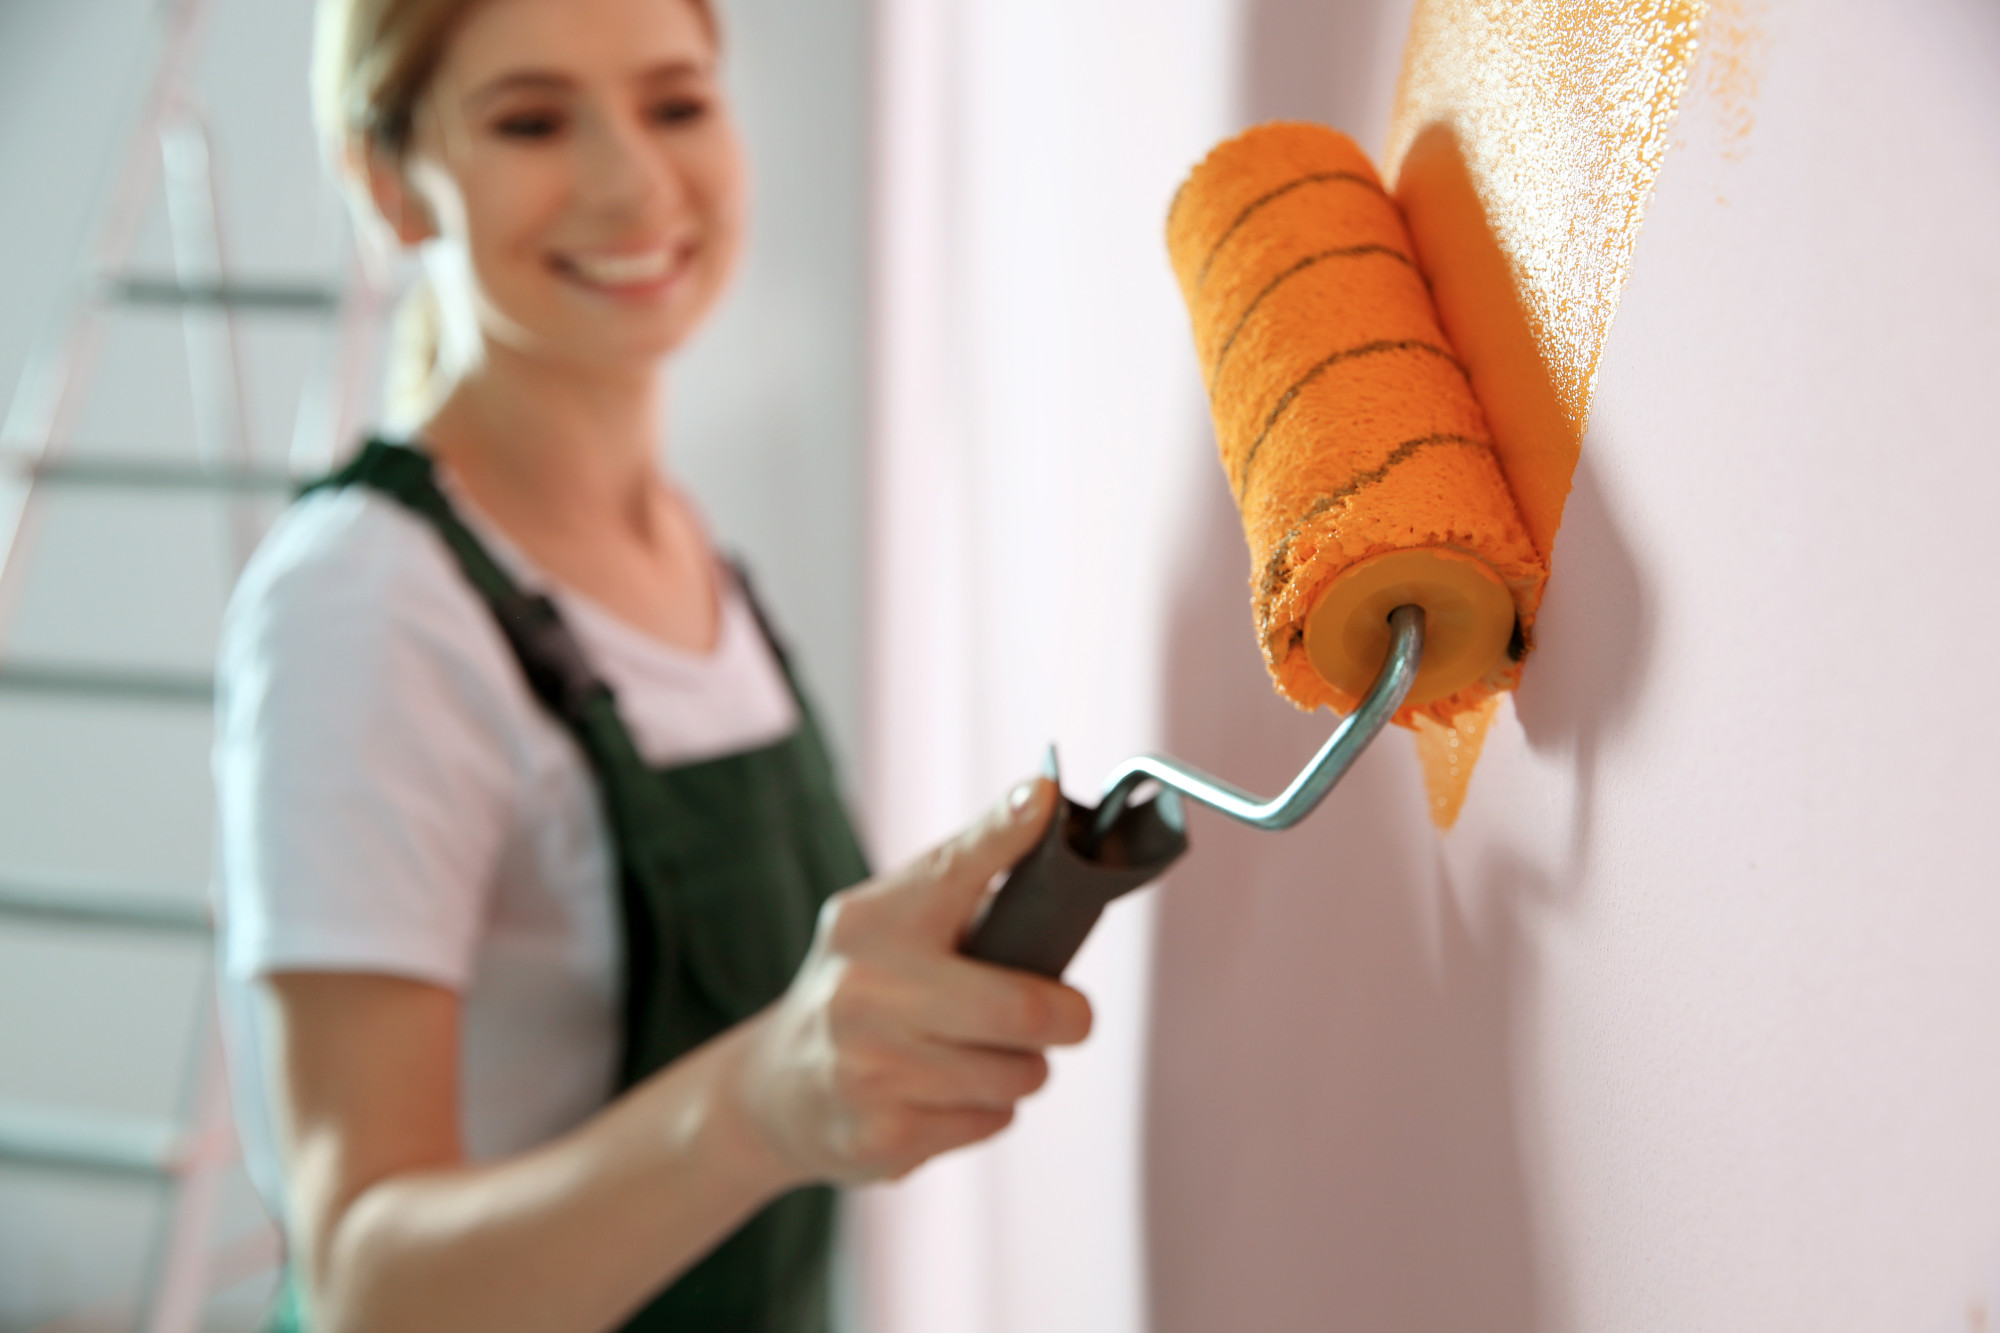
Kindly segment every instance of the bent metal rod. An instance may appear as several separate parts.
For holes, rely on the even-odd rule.
[[[1266,830],[1284,830],[1311,814],[1398,710],[1414,683],[1422,658],[1426,617],[1422,607],[1405,604],[1390,614],[1391,644],[1382,668],[1358,707],[1345,717],[1308,765],[1279,796],[1267,800],[1165,755],[1147,754],[1130,760],[1113,772],[1094,817],[1078,851],[1086,857],[1094,854],[1140,787],[1149,781],[1238,821]]]

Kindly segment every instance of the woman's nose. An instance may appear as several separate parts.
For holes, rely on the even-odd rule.
[[[650,126],[632,115],[607,112],[593,118],[593,131],[585,136],[579,195],[587,208],[623,219],[642,217],[649,212],[671,213],[683,205],[686,197],[685,185],[670,156],[660,151]]]

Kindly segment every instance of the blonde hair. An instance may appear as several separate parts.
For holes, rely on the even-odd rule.
[[[416,110],[457,26],[481,0],[318,0],[311,73],[311,94],[315,122],[327,155],[342,176],[365,227],[379,237],[381,230],[363,182],[369,152],[400,158],[410,147]],[[413,426],[430,415],[449,380],[464,367],[442,365],[443,314],[433,282],[420,277],[398,308],[388,363],[384,405],[391,420]],[[713,41],[720,42],[719,26],[710,0],[686,0],[696,8]]]

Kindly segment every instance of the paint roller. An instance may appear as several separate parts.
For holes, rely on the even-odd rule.
[[[1140,756],[1115,771],[1095,806],[1063,799],[1041,843],[1010,871],[965,942],[969,956],[1059,977],[1109,901],[1157,877],[1187,849],[1184,798],[1261,828],[1285,829],[1311,813],[1388,721],[1411,725],[1420,714],[1446,724],[1516,684],[1548,568],[1526,530],[1465,373],[1445,336],[1403,218],[1363,153],[1343,134],[1309,123],[1265,124],[1215,148],[1182,185],[1168,216],[1167,238],[1207,385],[1224,473],[1239,505],[1252,561],[1252,618],[1277,690],[1305,710],[1327,705],[1346,714],[1304,772],[1269,801],[1162,755]]]

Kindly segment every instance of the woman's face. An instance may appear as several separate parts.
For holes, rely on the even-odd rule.
[[[415,193],[388,203],[406,241],[434,235],[461,252],[469,272],[469,295],[482,337],[527,355],[606,369],[656,360],[683,341],[720,295],[740,249],[745,223],[746,172],[738,139],[718,82],[715,45],[702,15],[689,0],[484,0],[457,29],[417,110],[411,147],[391,188]]]

